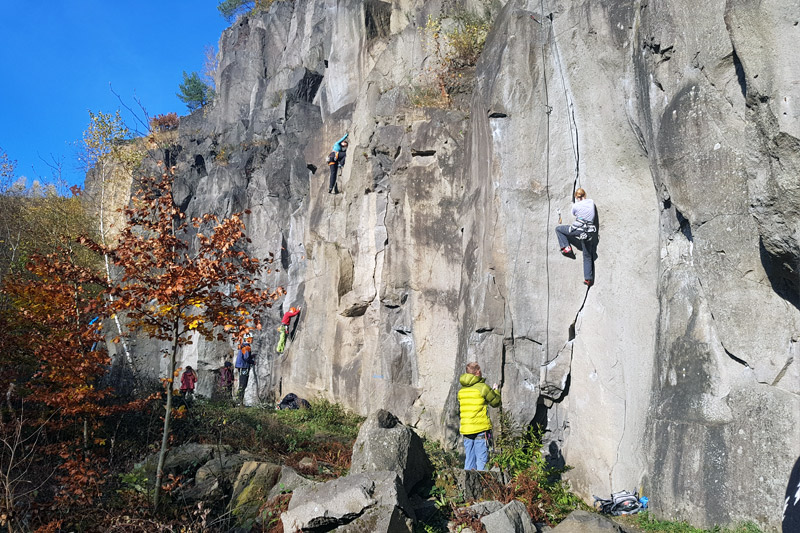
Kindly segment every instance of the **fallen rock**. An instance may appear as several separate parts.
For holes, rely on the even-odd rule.
[[[503,507],[505,505],[498,501],[490,500],[491,501],[479,502],[467,507],[476,514],[482,516],[488,515],[500,511]]]
[[[353,449],[351,473],[390,471],[396,472],[402,481],[406,493],[410,493],[415,485],[432,474],[432,466],[424,450],[422,440],[411,428],[400,423],[398,419],[388,411],[379,410],[368,417],[361,427]]]
[[[413,529],[413,522],[399,507],[393,506],[380,505],[368,509],[360,516],[348,524],[336,528],[336,533],[412,533]]]
[[[350,524],[362,517],[365,522],[393,529],[377,530],[365,529],[361,531],[410,531],[410,529],[395,529],[403,526],[399,523],[415,519],[398,474],[386,471],[354,474],[316,485],[299,487],[294,492],[287,511],[281,515],[284,531],[295,531],[303,529],[331,530],[336,527]],[[403,516],[396,517],[398,508]],[[377,510],[366,513],[374,508]]]
[[[488,533],[536,533],[536,529],[523,503],[517,500],[513,500],[497,511],[480,519]]]
[[[195,480],[193,484],[186,486],[180,488],[180,498],[187,503],[192,503],[200,501],[207,502],[214,502],[223,498],[225,492],[218,479],[214,478],[210,478],[199,482]]]
[[[205,464],[217,454],[223,454],[230,451],[229,447],[204,444],[188,443],[169,449],[163,467],[163,475],[165,479],[169,474],[193,477],[200,466]],[[158,459],[158,453],[149,456],[141,463],[136,464],[135,468],[144,471],[150,483],[154,483]]]
[[[240,471],[243,464],[249,461],[253,461],[256,458],[248,452],[244,451],[236,454],[224,453],[216,455],[198,469],[195,475],[195,483],[201,483],[213,479],[233,483],[235,479]]]
[[[238,525],[249,526],[253,524],[261,504],[269,499],[270,492],[278,482],[281,471],[281,466],[270,463],[253,461],[249,461],[243,464],[235,481],[230,506]]]
[[[283,493],[289,493],[294,491],[301,486],[312,485],[318,483],[299,474],[293,469],[286,466],[282,466],[276,483],[269,492],[267,499],[271,499],[276,496]]]
[[[482,499],[484,496],[486,481],[495,480],[501,482],[501,472],[454,469],[452,470],[456,485],[465,502],[468,502]]]
[[[580,510],[576,510],[569,515],[551,531],[554,533],[622,533],[625,531],[621,527],[610,519],[601,515]]]

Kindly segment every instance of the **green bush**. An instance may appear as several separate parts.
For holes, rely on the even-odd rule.
[[[467,11],[437,17],[429,16],[426,26],[420,30],[426,50],[432,59],[431,65],[412,88],[409,97],[411,105],[417,107],[449,107],[454,103],[458,105],[458,97],[453,103],[453,96],[470,94],[474,77],[474,68],[483,50],[492,22],[490,14],[483,16]]]
[[[522,501],[525,505],[534,521],[552,524],[557,523],[574,510],[585,506],[581,500],[572,493],[567,483],[562,480],[560,476],[570,468],[557,468],[550,465],[542,452],[541,431],[531,426],[523,430],[515,428],[506,416],[501,416],[501,426],[496,444],[498,450],[490,459],[490,463],[500,468],[511,481],[505,485],[489,483],[489,490],[496,498],[506,503],[514,499]]]
[[[484,47],[488,33],[491,28],[491,19],[484,17],[480,17],[472,13],[463,13],[456,17],[456,25],[454,29],[443,34],[450,49],[447,55],[450,66],[455,67],[466,67],[475,65]]]

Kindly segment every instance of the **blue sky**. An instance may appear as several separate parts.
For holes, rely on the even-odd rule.
[[[12,160],[17,160],[17,176],[28,176],[28,184],[34,179],[52,177],[51,169],[39,158],[61,160],[64,179],[70,184],[82,184],[84,175],[77,160],[77,144],[89,122],[88,110],[110,113],[120,109],[126,122],[135,127],[133,117],[124,109],[110,87],[133,109],[138,110],[137,98],[151,116],[175,111],[180,115],[188,114],[186,107],[176,96],[183,72],[202,71],[205,45],[217,46],[219,37],[228,24],[217,10],[218,0],[140,0],[135,2],[120,0],[51,0],[44,2],[25,0],[5,0],[0,18],[0,64],[3,74],[0,84],[0,146]]]

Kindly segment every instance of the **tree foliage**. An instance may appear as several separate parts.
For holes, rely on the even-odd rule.
[[[90,225],[88,218],[82,207],[80,199],[75,195],[67,197],[60,195],[55,184],[50,183],[43,185],[36,181],[28,188],[23,177],[16,177],[15,170],[16,164],[0,148],[0,281],[11,273],[26,274],[25,266],[34,254],[47,254],[55,252],[60,247],[70,248],[79,234],[85,232]],[[80,250],[79,254],[85,262],[89,260],[88,256]]]
[[[180,91],[177,94],[178,98],[185,103],[190,111],[196,110],[212,102],[215,96],[214,89],[202,80],[200,76],[197,72],[188,73],[183,71],[183,81],[179,86]]]
[[[142,178],[140,190],[134,195],[131,205],[125,212],[128,221],[115,248],[102,246],[87,239],[83,240],[89,247],[109,257],[122,277],[109,288],[109,308],[112,313],[126,316],[130,329],[142,331],[151,338],[165,342],[169,346],[163,355],[169,358],[167,375],[163,379],[166,389],[166,409],[155,485],[154,508],[159,506],[164,460],[168,446],[173,398],[174,380],[179,374],[177,356],[180,348],[192,343],[195,338],[224,341],[232,335],[239,338],[252,328],[260,328],[258,313],[279,297],[282,291],[261,288],[259,277],[264,265],[244,251],[247,240],[240,213],[224,219],[210,214],[188,220],[172,200],[172,169],[165,169],[160,176]]]
[[[217,9],[220,13],[228,22],[232,22],[239,15],[268,9],[274,0],[224,0],[218,3]]]
[[[172,113],[156,115],[156,116],[150,119],[149,124],[152,132],[157,132],[169,131],[178,127],[179,123],[179,119],[176,113],[172,112]]]

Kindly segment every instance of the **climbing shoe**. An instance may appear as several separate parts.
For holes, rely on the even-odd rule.
[[[591,287],[593,284],[593,280],[591,279],[585,279],[584,282],[585,285],[587,285],[587,287]]]
[[[561,249],[561,253],[566,256],[568,256],[572,253],[572,249],[571,246],[568,246]]]

